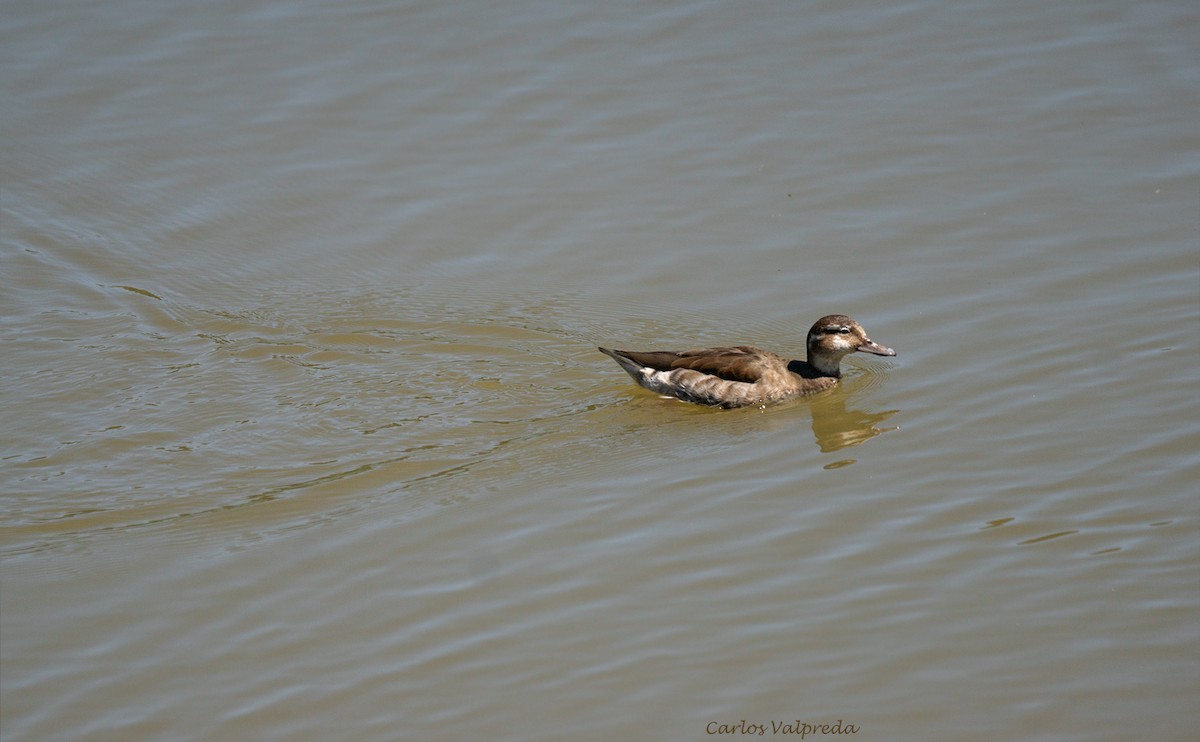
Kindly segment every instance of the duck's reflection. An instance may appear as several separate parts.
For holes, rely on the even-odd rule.
[[[835,391],[827,394],[818,395],[810,400],[813,433],[821,452],[830,452],[861,444],[885,432],[896,430],[898,426],[883,427],[882,423],[899,411],[893,410],[875,413],[847,407],[848,395]]]

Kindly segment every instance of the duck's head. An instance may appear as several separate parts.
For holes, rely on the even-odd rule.
[[[846,315],[828,315],[818,320],[810,329],[807,339],[808,363],[826,375],[835,377],[840,376],[840,361],[846,355],[858,351],[884,356],[896,356],[895,351],[876,343],[869,338],[860,324]]]

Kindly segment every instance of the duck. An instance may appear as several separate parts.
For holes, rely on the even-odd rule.
[[[637,384],[652,391],[687,402],[725,408],[761,406],[828,390],[837,385],[841,377],[840,362],[845,356],[855,352],[863,352],[881,356],[896,356],[896,351],[871,340],[861,325],[846,314],[833,314],[822,317],[813,324],[807,335],[807,361],[794,360],[748,345],[679,351],[626,351],[600,347],[599,351],[615,360]]]

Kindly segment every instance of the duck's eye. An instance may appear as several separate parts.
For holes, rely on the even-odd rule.
[[[847,327],[840,327],[836,329],[836,333],[845,335],[850,333],[850,329]]]

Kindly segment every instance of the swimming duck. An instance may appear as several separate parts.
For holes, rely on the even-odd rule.
[[[789,360],[773,353],[749,346],[721,347],[678,352],[668,351],[630,352],[599,347],[600,351],[611,357],[640,385],[653,391],[689,402],[730,408],[764,404],[823,391],[836,385],[840,377],[840,361],[846,355],[858,351],[884,356],[896,356],[895,351],[871,341],[862,326],[847,315],[828,315],[818,320],[810,329],[807,338],[807,361]]]

